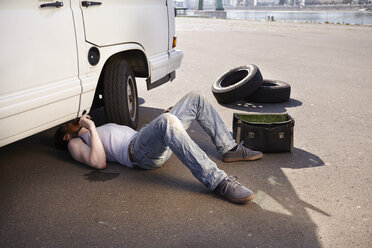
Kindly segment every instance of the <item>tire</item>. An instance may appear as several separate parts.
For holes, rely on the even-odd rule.
[[[108,122],[110,122],[128,126],[134,129],[136,129],[138,125],[138,96],[135,78],[134,74],[130,66],[126,61],[120,60],[116,60],[109,62],[105,69],[103,82],[104,84],[103,100],[106,118]]]
[[[228,103],[247,98],[247,97],[258,89],[263,79],[260,71],[256,65],[246,65],[239,67],[235,68],[227,72],[220,76],[212,86],[212,92],[218,102],[223,104]]]
[[[259,89],[249,96],[246,100],[249,101],[261,103],[276,103],[288,101],[290,97],[291,88],[289,84],[281,81],[275,80],[263,80]]]

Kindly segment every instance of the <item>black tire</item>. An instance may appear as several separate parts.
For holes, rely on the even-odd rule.
[[[276,103],[288,101],[290,97],[291,88],[289,84],[281,81],[275,80],[268,80],[264,79],[259,88],[259,89],[249,96],[246,100],[249,101],[261,103]]]
[[[136,129],[138,125],[138,96],[135,78],[134,74],[130,66],[126,61],[120,60],[115,60],[110,62],[105,68],[103,81],[104,87],[103,97],[105,113],[107,121],[122,125],[126,125],[134,129]]]
[[[260,71],[256,65],[246,65],[239,67],[235,68],[227,72],[220,76],[212,86],[212,92],[218,102],[223,104],[228,103],[247,98],[251,94],[258,89],[263,79]]]

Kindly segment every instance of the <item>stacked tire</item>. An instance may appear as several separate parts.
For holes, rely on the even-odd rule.
[[[277,80],[271,80],[263,79],[262,75],[259,69],[256,65],[249,65],[241,66],[228,71],[220,76],[212,86],[212,91],[217,101],[221,104],[226,104],[240,100],[245,100],[260,103],[276,103],[288,101],[290,97],[291,88],[289,84],[285,82]]]

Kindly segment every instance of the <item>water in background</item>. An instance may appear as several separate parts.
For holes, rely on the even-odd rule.
[[[268,19],[278,21],[306,22],[314,23],[324,23],[347,24],[372,25],[372,12],[364,11],[357,12],[349,11],[341,12],[343,11],[275,11],[256,11],[234,10],[226,10],[226,19],[233,19],[256,20],[266,20]],[[198,15],[192,10],[187,10],[185,15],[192,16]]]

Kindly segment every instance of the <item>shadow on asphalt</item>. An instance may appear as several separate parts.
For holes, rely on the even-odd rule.
[[[287,108],[291,108],[301,106],[302,102],[298,100],[290,98],[287,102],[277,103],[260,103],[248,102],[244,100],[242,100],[227,104],[223,104],[224,107],[236,110],[247,112],[268,113],[283,113],[287,112]]]
[[[111,180],[119,176],[121,174],[117,172],[107,172],[98,170],[94,170],[90,172],[85,174],[84,175],[85,179],[90,181],[93,182],[103,182]]]
[[[317,228],[309,216],[308,211],[312,211],[320,214],[324,216],[331,217],[328,213],[300,199],[284,172],[283,169],[297,169],[312,168],[325,165],[322,159],[316,155],[299,148],[294,148],[291,153],[278,153],[266,154],[262,160],[256,161],[248,165],[244,162],[229,164],[224,163],[220,161],[220,156],[217,152],[209,137],[198,124],[194,121],[188,130],[188,132],[195,142],[217,163],[218,167],[238,176],[243,182],[246,177],[248,184],[246,185],[256,192],[256,200],[250,204],[248,204],[241,209],[242,218],[250,222],[248,224],[254,231],[245,235],[258,238],[255,243],[260,247],[319,247],[321,246],[317,237]],[[241,107],[241,103],[236,103],[235,109],[244,111],[270,113],[282,113],[287,111],[286,108],[301,106],[302,102],[291,98],[290,101],[279,104],[257,104],[247,103]],[[141,109],[143,123],[147,123],[162,113],[162,110],[145,107]],[[228,218],[234,219],[235,213],[225,213]],[[226,230],[221,230],[224,234],[225,238],[232,234]],[[177,180],[173,180],[176,187],[179,186]],[[317,187],[309,182],[308,187]],[[155,179],[153,183],[157,183],[160,179]],[[188,187],[184,184],[182,188]],[[220,198],[214,194],[213,197]],[[195,245],[199,245],[196,241]]]
[[[73,228],[80,229],[84,225],[86,238],[75,239],[74,244],[83,247],[88,238],[98,243],[119,245],[126,241],[127,246],[164,247],[205,247],[241,247],[322,247],[317,235],[317,227],[309,215],[309,211],[328,217],[331,216],[317,207],[305,202],[299,197],[286,174],[288,170],[293,178],[298,169],[311,169],[325,164],[317,155],[295,147],[292,153],[265,154],[263,159],[252,162],[222,163],[220,157],[206,133],[194,122],[188,131],[193,140],[224,170],[230,175],[237,175],[240,182],[255,192],[256,197],[253,202],[245,205],[232,204],[209,192],[200,183],[196,182],[186,168],[174,156],[160,169],[149,171],[130,169],[112,163],[103,171],[93,170],[72,160],[68,153],[56,150],[53,146],[54,128],[7,146],[0,148],[0,207],[2,228],[0,234],[6,244],[26,244],[30,247],[38,247],[41,243],[33,239],[37,232],[45,232],[49,240],[44,238],[43,245],[53,246],[60,235],[64,239],[68,239],[63,230]],[[140,127],[157,117],[163,110],[140,106]],[[95,233],[97,223],[107,225],[116,221],[116,231],[101,234],[99,238],[86,232]],[[103,109],[96,109],[91,114],[94,120],[102,125],[105,121]],[[126,209],[136,208],[145,209],[131,218],[122,213],[123,203]],[[183,219],[188,212],[195,221],[191,229]],[[159,226],[166,226],[160,240],[151,230],[155,228],[160,232]],[[93,224],[84,218],[85,214],[99,217]],[[89,206],[94,206],[101,201],[104,207],[103,212]],[[16,243],[14,234],[23,232],[25,236]],[[139,239],[137,230],[145,231],[147,235]],[[57,221],[60,225],[51,229],[48,225]],[[64,213],[65,222],[59,218],[59,212]],[[40,214],[49,219],[46,223],[40,218]],[[317,187],[309,181],[306,187]],[[75,224],[68,219],[74,215]],[[69,206],[65,205],[65,198],[69,199]],[[33,230],[25,228],[25,221]],[[318,197],[314,189],[314,198]],[[112,239],[113,235],[120,238]],[[327,200],[319,199],[314,202]],[[127,229],[128,224],[132,229]]]

